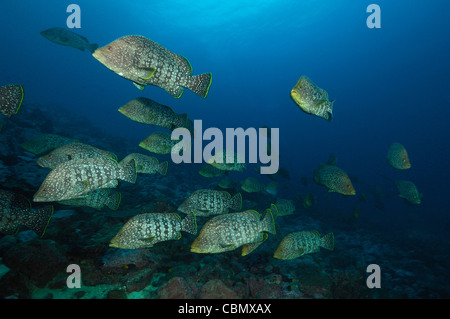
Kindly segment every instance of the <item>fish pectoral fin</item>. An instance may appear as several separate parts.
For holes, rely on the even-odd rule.
[[[152,237],[148,237],[140,238],[140,241],[147,242],[152,242],[155,238],[155,236],[150,236]]]
[[[156,116],[155,114],[152,114],[148,116],[147,121],[147,122],[151,122],[155,120]]]
[[[83,192],[88,189],[88,188],[90,184],[88,180],[84,180],[82,181],[76,182],[75,187],[77,192],[79,193]]]
[[[314,105],[314,109],[315,107],[316,109],[320,107],[326,103],[328,102],[328,100],[324,100],[322,101],[315,106]]]
[[[144,91],[145,86],[141,84],[134,82],[133,83],[138,89],[142,91],[143,89]]]
[[[143,80],[147,80],[151,78],[154,74],[156,69],[151,67],[146,67],[139,70],[141,71],[140,78]]]
[[[219,244],[221,248],[230,248],[236,246],[233,244],[227,244],[220,242]]]

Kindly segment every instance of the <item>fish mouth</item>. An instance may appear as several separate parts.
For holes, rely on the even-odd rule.
[[[200,248],[195,247],[191,247],[190,250],[191,252],[198,253],[205,253],[199,249]]]
[[[97,50],[95,50],[92,54],[93,57],[99,61],[102,62],[103,55],[99,50],[98,48]]]
[[[112,241],[111,241],[109,245],[109,247],[120,248],[118,244],[116,242]]]

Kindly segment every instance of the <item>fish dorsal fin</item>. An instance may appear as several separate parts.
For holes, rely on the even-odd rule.
[[[191,76],[193,72],[192,66],[191,65],[189,61],[183,56],[173,53],[173,57],[176,61],[179,67],[189,76]]]
[[[168,215],[167,213],[167,218],[169,218],[170,219],[178,222],[182,220],[182,219],[179,214],[175,213],[169,213]]]
[[[138,89],[142,91],[143,89],[144,91],[145,86],[141,84],[134,82],[133,83]]]
[[[312,233],[320,238],[321,236],[318,230],[311,230],[311,234]]]
[[[255,210],[248,210],[246,211],[242,213],[241,213],[244,217],[258,219],[256,220],[260,220],[261,215]]]

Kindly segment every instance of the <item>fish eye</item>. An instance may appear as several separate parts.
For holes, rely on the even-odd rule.
[[[108,51],[112,51],[112,47],[110,46],[107,47]]]

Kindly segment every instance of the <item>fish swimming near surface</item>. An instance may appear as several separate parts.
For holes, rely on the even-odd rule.
[[[21,144],[21,147],[30,152],[34,154],[39,155],[46,153],[64,145],[76,142],[80,142],[75,139],[62,136],[55,134],[48,133],[44,133],[29,140]]]
[[[411,168],[411,164],[406,150],[402,144],[398,143],[391,143],[388,149],[387,156],[387,160],[390,165],[394,168],[401,170],[407,169]]]
[[[145,85],[155,85],[165,90],[172,96],[176,98],[180,98],[183,92],[183,87],[188,89],[204,98],[207,96],[211,84],[212,78],[211,73],[206,73],[192,77],[192,69],[191,65],[185,57],[174,53],[153,41],[143,36],[135,35],[130,35],[122,37],[95,51],[92,55],[105,66],[120,76],[133,82],[140,90],[144,89]]]
[[[269,233],[276,234],[274,219],[270,209],[267,209],[262,220],[260,214],[253,210],[249,210],[242,212],[233,213],[216,216],[210,219],[205,223],[198,236],[191,245],[191,252],[200,253],[219,253],[234,250],[242,246],[242,255],[244,256],[255,250],[259,245],[267,239]]]
[[[356,193],[351,181],[346,172],[336,166],[332,165],[324,164],[320,164],[314,171],[314,180],[317,184],[325,186],[328,188],[328,192],[336,192],[345,195],[355,195]]]
[[[0,87],[0,112],[6,116],[10,117],[15,114],[17,114],[22,104],[24,97],[24,90],[22,85],[8,85]]]
[[[128,220],[122,228],[111,241],[109,246],[112,247],[126,249],[134,249],[152,247],[157,243],[170,240],[177,240],[181,238],[181,231],[183,231],[195,235],[197,234],[197,225],[195,216],[191,211],[183,220],[178,214],[172,213],[145,213],[137,215]]]
[[[416,205],[422,204],[421,203],[421,197],[422,197],[418,190],[416,186],[413,182],[404,180],[400,180],[396,182],[396,186],[398,191],[398,196],[404,199],[411,204]]]
[[[168,161],[165,161],[159,164],[159,160],[155,157],[150,156],[138,153],[131,153],[124,158],[120,163],[119,161],[119,166],[126,166],[134,158],[136,165],[136,172],[143,174],[155,174],[157,171],[161,175],[165,176],[167,172],[168,165]]]
[[[273,257],[279,259],[287,260],[294,259],[306,254],[314,253],[320,251],[320,246],[329,250],[334,250],[334,234],[330,233],[322,237],[320,235],[318,231],[314,230],[312,231],[305,231],[293,232],[286,235],[281,242],[275,252]]]
[[[54,27],[40,32],[40,34],[48,40],[52,42],[60,45],[67,46],[83,51],[86,49],[92,53],[98,48],[98,44],[90,43],[88,39],[76,33],[65,28],[58,27]]]
[[[119,112],[132,120],[140,123],[159,126],[171,130],[180,127],[187,127],[188,122],[187,113],[179,114],[175,113],[170,107],[160,104],[150,99],[143,97],[139,97],[129,102],[120,108],[119,107]]]
[[[70,160],[85,159],[90,158],[101,157],[106,156],[117,160],[117,157],[114,153],[100,149],[90,145],[78,142],[73,142],[75,143],[66,144],[55,149],[46,155],[42,156],[37,159],[37,164],[42,167],[47,168],[54,169],[59,165]]]
[[[47,202],[86,197],[89,192],[101,188],[115,188],[118,184],[118,180],[122,180],[131,183],[135,183],[136,179],[136,165],[133,159],[125,166],[119,167],[118,163],[113,158],[102,157],[74,160],[62,163],[49,173],[32,199],[36,202]]]
[[[193,211],[196,216],[208,216],[228,213],[230,209],[237,211],[242,208],[242,197],[240,192],[233,196],[231,196],[228,192],[224,191],[204,189],[200,189],[193,192],[178,208],[179,211],[187,214]]]
[[[12,192],[4,190],[0,190],[0,233],[11,235],[15,234],[19,231],[20,225],[32,230],[39,236],[43,236],[53,213],[53,206],[49,205],[37,210],[32,211],[31,203],[27,198],[22,195]]]
[[[315,85],[307,76],[301,76],[297,83],[291,91],[291,97],[298,106],[305,112],[325,119],[331,122],[333,115],[333,108],[334,100],[330,101],[328,98],[328,93],[324,90]]]
[[[103,189],[98,189],[91,192],[87,193],[85,197],[79,198],[69,199],[57,202],[60,204],[81,207],[90,207],[99,210],[103,209],[105,205],[112,210],[117,210],[119,207],[121,199],[121,193],[119,192],[111,193],[110,189],[102,188]]]

